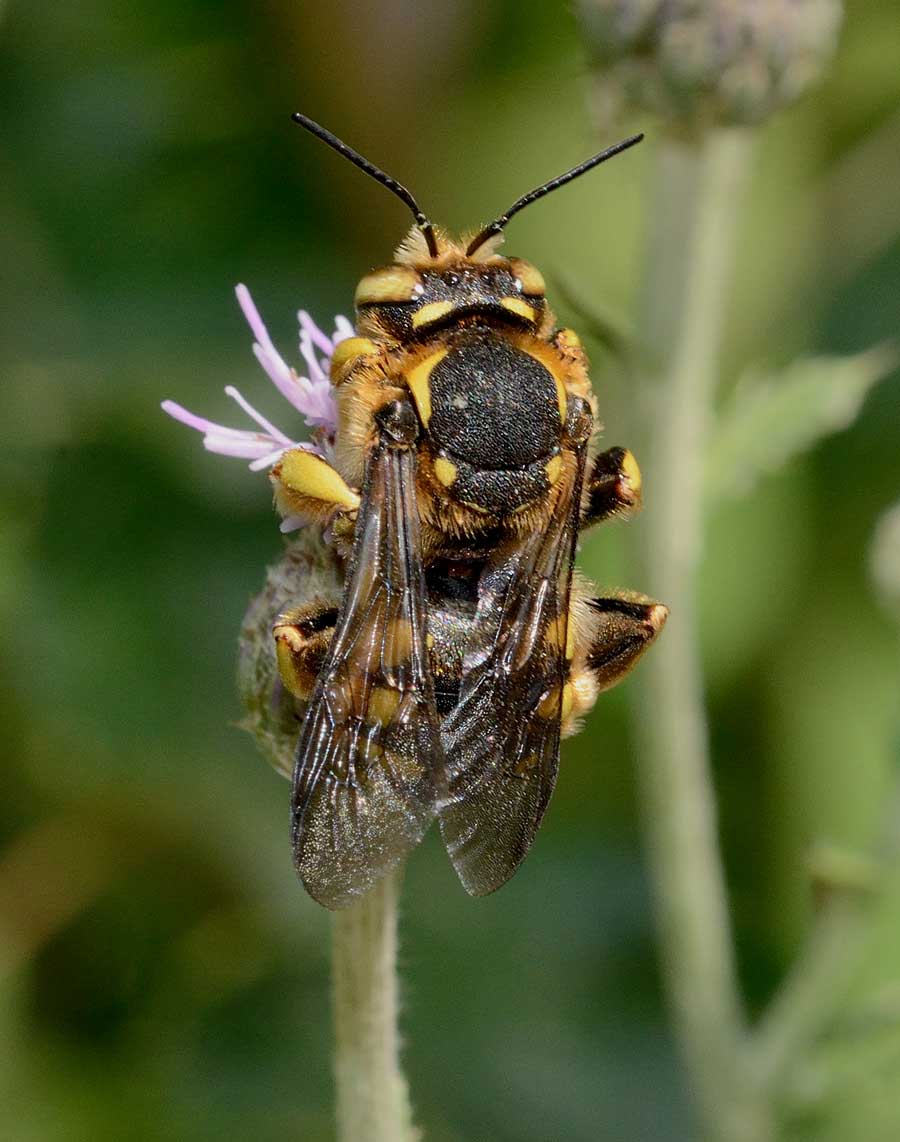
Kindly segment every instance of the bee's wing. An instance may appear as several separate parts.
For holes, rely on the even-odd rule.
[[[554,788],[558,768],[562,693],[565,680],[568,609],[584,463],[583,448],[567,466],[555,511],[547,529],[500,548],[489,561],[480,579],[474,628],[465,653],[459,702],[444,720],[442,733],[450,780],[448,798],[441,810],[441,831],[448,853],[465,888],[473,895],[486,895],[507,881],[529,850]]]
[[[420,553],[418,511],[415,498],[416,451],[382,444],[370,455],[343,598],[333,639],[313,692],[300,737],[293,780],[292,833],[296,868],[310,895],[329,908],[341,907],[366,891],[419,842],[434,817],[445,778],[439,730],[425,640],[425,589]]]

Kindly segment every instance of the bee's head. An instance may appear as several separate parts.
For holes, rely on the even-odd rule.
[[[609,148],[519,198],[501,215],[464,243],[456,244],[437,231],[408,189],[310,118],[298,113],[291,118],[394,193],[409,207],[415,219],[415,228],[397,251],[395,263],[364,276],[357,289],[356,300],[361,326],[395,336],[421,335],[442,325],[479,315],[536,329],[546,314],[543,277],[533,266],[519,259],[505,259],[495,252],[507,222],[523,208],[641,140],[639,134]]]
[[[397,251],[397,261],[364,276],[356,289],[355,302],[361,327],[403,339],[427,336],[442,328],[468,321],[479,320],[533,330],[541,327],[546,311],[544,278],[537,268],[522,259],[501,257],[486,245],[481,256],[468,256],[465,244],[459,245],[437,233],[438,255],[434,258],[427,253],[419,229],[415,228]]]

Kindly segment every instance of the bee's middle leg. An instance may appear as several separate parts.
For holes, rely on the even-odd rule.
[[[279,615],[273,626],[278,668],[283,684],[290,693],[302,701],[308,701],[325,658],[335,627],[338,615],[338,601],[317,599],[288,609]]]
[[[639,510],[641,503],[641,473],[633,454],[628,450],[618,446],[596,455],[586,482],[586,493],[580,525],[583,530],[614,516],[626,514]]]

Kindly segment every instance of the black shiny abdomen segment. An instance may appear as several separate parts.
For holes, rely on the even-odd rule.
[[[431,416],[427,432],[438,447],[482,470],[521,468],[551,453],[559,443],[560,425],[556,388],[553,376],[543,364],[490,330],[482,329],[455,343],[430,374]]]

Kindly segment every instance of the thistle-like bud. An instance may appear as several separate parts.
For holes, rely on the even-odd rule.
[[[580,0],[580,13],[595,72],[597,113],[605,122],[618,117],[628,108],[656,113],[684,130],[695,131],[712,126],[747,125],[757,123],[796,99],[819,77],[835,50],[842,13],[841,0]]]
[[[243,620],[239,638],[238,689],[246,714],[240,725],[253,735],[267,760],[286,777],[291,776],[304,706],[283,687],[278,670],[272,628],[277,616],[286,609],[320,598],[339,597],[341,588],[341,570],[333,549],[324,542],[318,529],[309,527],[301,530],[297,538],[287,545],[281,558],[268,569],[263,589],[251,601]]]

